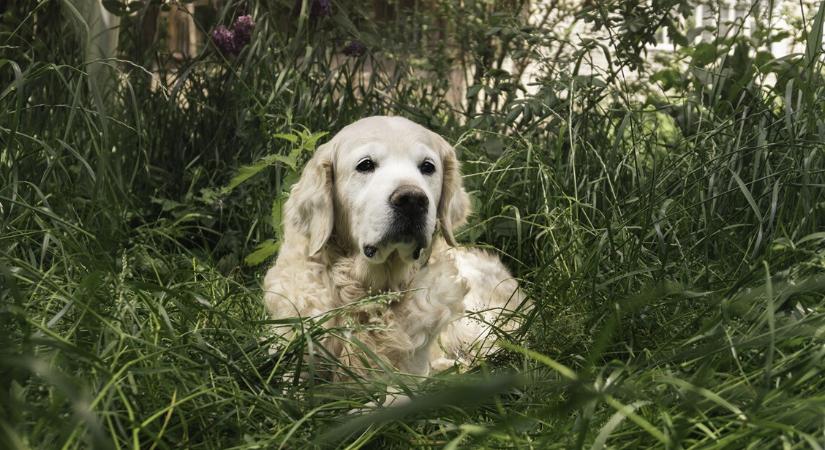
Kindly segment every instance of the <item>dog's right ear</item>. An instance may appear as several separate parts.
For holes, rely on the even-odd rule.
[[[334,175],[332,159],[332,144],[328,143],[318,148],[313,156],[303,169],[302,174],[298,182],[294,184],[284,209],[285,215],[285,235],[296,234],[303,235],[308,243],[308,255],[315,255],[322,249],[332,235],[334,220],[334,206],[333,197]]]
[[[464,187],[459,163],[454,148],[438,135],[434,134],[436,141],[441,149],[443,168],[443,178],[441,196],[437,210],[438,218],[440,222],[443,236],[450,246],[457,246],[453,231],[465,223],[471,209],[469,196]]]

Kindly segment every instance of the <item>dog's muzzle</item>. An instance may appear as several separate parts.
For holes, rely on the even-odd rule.
[[[367,258],[372,258],[377,252],[379,246],[392,243],[405,243],[412,244],[412,259],[418,259],[422,249],[428,245],[428,240],[426,234],[426,225],[429,206],[429,200],[426,194],[421,188],[410,185],[401,185],[393,191],[388,200],[392,215],[390,224],[386,234],[378,245],[365,245],[362,250]]]
[[[390,195],[389,202],[393,211],[393,220],[387,237],[389,241],[414,243],[413,259],[417,259],[421,252],[421,248],[427,245],[427,239],[425,230],[429,205],[429,200],[426,194],[421,188],[410,185],[401,185]]]

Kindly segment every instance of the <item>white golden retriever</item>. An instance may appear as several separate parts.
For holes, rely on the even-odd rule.
[[[346,327],[350,332],[327,335],[322,343],[327,352],[362,375],[373,365],[365,355],[377,356],[402,372],[424,376],[457,364],[466,366],[493,349],[492,327],[511,331],[517,324],[511,312],[524,301],[518,285],[498,258],[479,250],[456,247],[453,230],[465,222],[470,205],[453,148],[442,137],[402,117],[377,116],[362,119],[342,129],[331,141],[319,148],[308,163],[285,205],[283,242],[276,263],[264,277],[265,303],[274,319],[328,317],[333,310],[335,319],[324,322],[326,327]],[[395,294],[389,303],[357,303],[363,298],[382,293]]]

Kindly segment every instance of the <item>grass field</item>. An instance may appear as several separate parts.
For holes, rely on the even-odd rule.
[[[222,53],[211,43],[193,58],[175,62],[167,52],[162,32],[146,46],[138,27],[157,2],[122,18],[117,58],[102,61],[104,77],[88,76],[94,64],[84,63],[82,32],[67,19],[70,2],[13,2],[4,8],[0,31],[0,448],[536,448],[823,448],[825,439],[825,70],[822,43],[824,4],[810,7],[791,33],[804,50],[780,59],[763,49],[780,34],[768,26],[748,37],[734,33],[675,48],[651,68],[637,51],[682,3],[634,4],[631,15],[603,25],[612,31],[608,66],[592,74],[579,70],[590,44],[573,44],[554,21],[528,26],[513,2],[434,2],[434,11],[398,15],[390,25],[370,17],[368,2],[333,3],[329,15],[308,3],[251,1],[226,2],[200,23],[207,32],[245,12],[255,18],[254,34],[238,55]],[[306,337],[286,344],[272,341],[259,281],[277,250],[281,207],[288,188],[315,147],[348,123],[371,114],[402,114],[444,135],[458,149],[475,212],[457,240],[497,251],[537,306],[521,333],[502,337],[503,351],[466,373],[447,373],[425,380],[400,380],[415,400],[406,406],[359,416],[347,413],[380,395],[383,388],[375,379],[336,384],[293,376],[306,347],[326,331],[311,326]],[[462,65],[474,69],[462,106],[449,101],[449,71]],[[504,61],[537,63],[541,74],[528,90]],[[557,4],[559,15],[597,23],[604,18],[597,7],[570,12]],[[357,37],[365,53],[341,51]],[[641,72],[638,78],[624,76],[634,66]]]

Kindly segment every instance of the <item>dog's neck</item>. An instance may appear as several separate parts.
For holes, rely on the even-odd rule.
[[[341,295],[344,303],[371,295],[389,292],[399,292],[407,290],[414,276],[422,265],[421,261],[426,261],[429,256],[429,251],[425,251],[416,262],[406,262],[396,253],[392,253],[382,264],[373,264],[356,251],[346,251],[334,243],[328,247],[326,254],[326,261],[331,269],[331,281]]]
[[[402,291],[407,289],[413,277],[419,268],[419,264],[406,262],[396,253],[392,253],[383,264],[372,264],[364,257],[356,257],[352,266],[351,272],[354,278],[372,293],[392,291]]]

